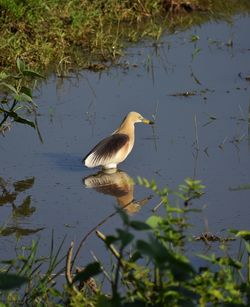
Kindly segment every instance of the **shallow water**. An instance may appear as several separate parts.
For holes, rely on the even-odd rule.
[[[249,31],[250,17],[236,16],[233,23],[211,23],[182,32],[163,36],[159,42],[146,41],[128,49],[121,61],[123,67],[113,68],[106,72],[98,73],[84,71],[78,76],[63,80],[52,75],[36,92],[39,109],[39,125],[44,142],[40,143],[35,131],[25,126],[14,127],[5,138],[0,139],[1,164],[1,185],[6,189],[0,201],[1,218],[0,225],[8,227],[1,237],[0,258],[5,259],[11,256],[18,237],[24,245],[34,238],[40,238],[40,253],[46,256],[49,252],[52,229],[58,245],[66,234],[65,251],[72,239],[77,243],[94,227],[113,212],[116,204],[133,197],[140,202],[152,193],[141,187],[131,185],[130,177],[135,179],[139,176],[154,179],[161,188],[167,185],[174,188],[187,177],[199,178],[206,187],[206,194],[194,207],[204,208],[203,214],[195,214],[190,217],[196,235],[205,229],[220,235],[227,228],[249,229],[250,202],[250,154],[249,125],[250,83],[244,78],[249,75],[250,51]],[[136,144],[131,154],[120,166],[123,178],[103,178],[112,182],[113,188],[103,189],[86,188],[84,178],[99,171],[84,168],[80,160],[100,139],[113,132],[127,113],[133,110],[139,112],[149,119],[156,115],[156,128],[140,124],[136,128]],[[84,262],[91,259],[89,251],[93,250],[98,257],[103,257],[104,250],[101,242],[92,233],[81,252],[81,258]],[[148,217],[158,200],[154,198],[144,203],[140,211],[137,203],[131,211],[138,211],[134,217],[141,219]],[[106,221],[101,228],[108,235],[122,223],[119,218],[115,216]],[[178,95],[185,92],[196,94],[187,97]],[[191,42],[192,35],[197,35],[201,39]],[[120,190],[118,194],[114,191],[118,185]]]

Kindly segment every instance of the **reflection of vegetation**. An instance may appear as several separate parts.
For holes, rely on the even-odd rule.
[[[23,278],[20,283],[26,283],[26,291],[10,290],[4,293],[0,293],[9,305],[16,303],[30,305],[53,305],[62,306],[66,304],[72,306],[160,306],[250,306],[250,279],[247,273],[247,264],[249,269],[250,261],[250,231],[231,231],[235,239],[241,239],[245,244],[245,250],[241,250],[238,258],[233,257],[227,246],[228,242],[217,240],[211,240],[211,244],[215,241],[222,247],[215,253],[209,252],[196,254],[187,251],[187,243],[198,244],[195,238],[190,236],[190,225],[187,218],[194,210],[182,204],[191,195],[194,202],[201,196],[202,188],[200,182],[189,179],[175,191],[165,188],[160,191],[155,183],[141,178],[141,183],[152,190],[161,200],[165,209],[162,215],[152,215],[146,222],[131,220],[122,209],[120,213],[123,223],[123,227],[118,229],[114,235],[106,236],[98,230],[97,235],[104,243],[113,258],[114,264],[111,269],[107,269],[94,255],[95,262],[89,264],[83,268],[77,267],[75,274],[72,259],[74,245],[72,243],[67,253],[65,267],[61,270],[54,272],[63,258],[59,259],[59,254],[62,248],[62,243],[54,254],[54,243],[52,239],[49,261],[49,268],[43,275],[40,270],[45,259],[36,257],[37,243],[33,243],[32,247],[26,251],[26,255],[18,256],[18,259],[5,261],[5,266],[0,269],[11,280],[9,288],[13,288],[13,273]],[[64,270],[67,283],[64,288],[58,289],[52,281]],[[101,273],[107,279],[103,291],[101,278],[99,283],[93,277]],[[175,205],[172,204],[175,198]],[[139,234],[143,231],[144,235]]]
[[[18,194],[31,188],[34,184],[35,178],[33,177],[29,178],[25,180],[18,181],[13,183],[13,187],[9,188],[10,184],[0,177],[0,186],[2,193],[2,195],[0,195],[0,204],[3,205],[10,203],[15,209],[16,207],[16,206],[14,202],[16,199],[18,195]]]
[[[43,229],[44,228],[31,229],[23,228],[18,225],[20,220],[26,217],[29,217],[35,212],[36,208],[31,206],[31,197],[30,195],[23,198],[21,201],[17,200],[19,195],[23,192],[29,189],[34,185],[35,179],[36,178],[32,177],[27,179],[19,181],[14,182],[12,185],[0,178],[0,192],[1,190],[0,199],[0,206],[7,205],[11,205],[12,209],[12,217],[13,225],[5,225],[0,228],[0,236],[8,236],[14,234],[18,237],[33,234]],[[21,204],[17,205],[17,202]]]
[[[18,226],[8,226],[10,227],[5,227],[2,229],[0,229],[0,235],[5,236],[9,236],[15,234],[17,238],[21,237],[22,236],[28,236],[36,233],[44,229],[45,228],[37,228],[35,229],[25,228]]]
[[[87,188],[92,188],[101,193],[113,196],[116,198],[118,204],[129,214],[133,214],[139,211],[142,205],[143,205],[147,202],[145,200],[139,201],[134,200],[134,181],[125,171],[117,171],[112,173],[98,172],[97,174],[91,175],[85,178],[84,179],[84,183]]]
[[[230,19],[232,15],[250,10],[249,0],[227,0],[223,1],[211,0],[166,0],[160,1],[154,0],[117,1],[81,0],[64,1],[50,0],[25,1],[11,0],[0,2],[0,29],[1,33],[0,40],[1,51],[0,56],[0,66],[8,68],[13,66],[17,56],[37,67],[41,66],[46,67],[52,63],[56,63],[58,72],[63,76],[65,71],[76,65],[95,70],[101,70],[108,66],[106,60],[112,60],[121,55],[125,41],[135,42],[144,37],[150,37],[159,38],[161,34],[167,27],[171,29],[186,28],[196,24],[200,24],[212,18],[219,19],[219,18]],[[96,60],[103,62],[97,64]]]
[[[229,187],[229,190],[232,191],[237,191],[246,190],[250,190],[250,184],[244,184],[246,185],[241,185],[234,187]]]
[[[12,74],[0,73],[0,89],[7,90],[6,94],[2,97],[0,97],[0,133],[3,133],[11,128],[12,121],[31,126],[31,127],[36,128],[39,133],[39,131],[36,122],[37,121],[33,122],[24,118],[21,114],[25,111],[29,113],[35,113],[36,106],[33,101],[32,94],[33,89],[27,86],[27,79],[33,81],[33,87],[35,86],[37,78],[43,77],[36,72],[28,69],[24,63],[18,59],[17,62],[18,74]]]

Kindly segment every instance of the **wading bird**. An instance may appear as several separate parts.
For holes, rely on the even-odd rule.
[[[96,192],[101,193],[115,197],[118,204],[120,206],[129,214],[131,215],[138,212],[142,207],[142,206],[146,205],[151,198],[151,196],[149,196],[140,200],[134,200],[134,181],[127,173],[123,171],[118,170],[112,173],[109,173],[101,171],[83,178],[83,183],[86,188],[93,188]]]
[[[133,147],[135,138],[134,133],[134,124],[141,122],[147,124],[153,124],[153,122],[145,118],[137,112],[130,112],[124,119],[121,124],[119,128],[113,132],[113,134],[100,141],[86,156],[82,161],[87,167],[91,168],[95,167],[100,166],[104,169],[116,169],[118,164],[125,160],[128,155],[131,151]]]

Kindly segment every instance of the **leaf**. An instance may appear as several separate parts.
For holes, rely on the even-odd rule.
[[[27,196],[23,201],[21,205],[17,206],[13,205],[13,210],[12,215],[16,217],[20,217],[25,216],[27,217],[32,215],[36,210],[36,208],[31,206],[31,200],[32,202],[31,196]]]
[[[149,230],[151,229],[150,225],[149,225],[146,223],[139,221],[131,221],[130,224],[130,226],[134,229],[139,231],[144,230]]]
[[[238,270],[243,268],[244,266],[241,262],[237,260],[230,257],[228,260],[228,265],[237,269],[238,269]]]
[[[191,38],[191,42],[194,42],[200,39],[201,38],[197,35],[192,35]]]
[[[21,93],[23,93],[28,96],[32,99],[32,90],[29,88],[25,86],[22,86],[20,90]]]
[[[40,131],[38,123],[37,116],[35,116],[35,123],[36,129],[39,139],[42,144],[44,143],[43,140],[42,135]]]
[[[129,262],[134,263],[141,258],[142,258],[140,253],[137,251],[133,253],[129,259]]]
[[[117,237],[110,235],[111,236],[106,236],[105,243],[109,246],[118,240]]]
[[[176,213],[180,214],[184,213],[184,210],[180,208],[174,207],[170,207],[169,205],[168,210],[169,214],[170,212],[173,213],[173,212]]]
[[[16,116],[14,119],[14,121],[20,123],[28,125],[34,128],[35,130],[35,124],[33,122],[23,118],[19,116]]]
[[[216,259],[217,263],[221,265],[223,265],[227,267],[231,266],[232,267],[236,268],[237,269],[241,269],[243,266],[243,264],[239,261],[230,257],[219,257],[217,258]]]
[[[23,284],[28,282],[28,278],[23,276],[15,275],[17,274],[4,273],[0,273],[0,289],[3,290],[7,290],[19,287]]]
[[[24,124],[26,124],[34,128],[35,128],[35,124],[32,122],[19,116],[16,112],[12,111],[8,111],[0,108],[0,110],[4,111],[6,113],[12,118],[14,119],[14,121]]]
[[[0,72],[0,80],[3,80],[9,77],[9,75],[4,72]]]
[[[195,76],[193,72],[192,71],[191,76],[197,84],[201,85],[202,84],[199,79]]]
[[[148,222],[146,223],[152,227],[152,228],[156,228],[158,227],[160,223],[162,223],[163,220],[162,217],[158,216],[152,216],[148,218],[146,222]]]
[[[145,186],[146,188],[150,188],[150,182],[145,178],[141,177],[137,177],[138,184],[141,185]]]
[[[17,260],[15,259],[11,259],[9,260],[1,260],[1,263],[4,264],[10,265],[13,266],[16,264]]]
[[[250,243],[245,241],[245,245],[248,255],[250,255]]]
[[[201,51],[201,48],[196,48],[192,54],[192,61],[194,59],[197,54]]]
[[[221,290],[217,289],[212,289],[208,292],[210,292],[210,296],[211,295],[215,298],[220,301],[221,299],[222,301],[224,297],[223,296],[221,292]]]
[[[37,72],[32,70],[26,70],[22,71],[23,75],[26,76],[36,78],[41,78],[45,79],[45,77]]]
[[[84,270],[77,274],[76,275],[73,280],[73,283],[78,282],[76,281],[85,282],[90,278],[102,272],[101,267],[99,263],[100,262],[94,262],[87,265]]]
[[[192,300],[197,299],[200,297],[198,293],[196,293],[196,289],[188,289],[190,288],[183,286],[185,285],[179,285],[177,286],[173,285],[168,287],[168,291],[175,291],[177,293],[182,295],[185,300],[192,299]],[[188,306],[194,306],[193,304],[189,305],[186,300],[185,303],[185,307]]]
[[[156,262],[163,262],[163,263],[167,260],[165,256],[165,252],[166,252],[165,248],[158,242],[154,239],[149,243],[147,242],[142,240],[138,240],[136,243],[138,251],[142,254],[149,256],[150,258]]]
[[[148,256],[160,269],[164,269],[168,268],[177,280],[183,280],[190,277],[190,276],[194,271],[192,267],[184,256],[178,255],[167,249],[161,242],[157,240],[152,237],[151,236],[149,242],[141,240],[137,240],[137,248],[140,253]]]
[[[129,225],[129,219],[128,215],[125,211],[120,208],[118,209],[118,213],[123,221],[123,222],[125,225]]]
[[[0,195],[0,206],[8,203],[13,203],[15,201],[18,194],[19,193],[13,192],[8,192],[6,193],[2,193],[4,194]]]
[[[22,72],[24,71],[26,67],[24,62],[18,58],[16,64],[18,69],[20,73],[24,73]]]
[[[236,234],[237,237],[242,237],[244,240],[249,241],[250,241],[250,231],[242,230],[243,231],[238,231]]]
[[[12,93],[18,94],[17,90],[15,89],[16,88],[11,85],[5,82],[1,82],[0,85],[5,87],[9,89]]]
[[[26,101],[31,102],[33,101],[31,97],[30,96],[25,94],[26,93],[22,93],[20,94],[16,94],[14,95],[14,99],[20,102],[24,102]]]
[[[142,178],[138,176],[137,179],[139,185],[142,185],[143,183]]]
[[[201,254],[197,254],[196,256],[200,258],[209,262],[215,263],[216,261],[216,259],[214,255],[209,256]]]
[[[49,291],[52,296],[57,297],[58,297],[58,298],[62,296],[61,292],[60,291],[56,289],[51,287],[50,289],[49,287]]]
[[[31,188],[34,185],[35,177],[33,177],[23,180],[18,181],[13,184],[14,187],[16,192],[21,192]]]
[[[45,228],[38,228],[34,229],[24,228],[16,227],[12,226],[14,227],[8,227],[4,228],[0,231],[0,235],[3,236],[8,236],[14,234],[16,235],[16,237],[24,236],[28,236],[29,235],[34,234],[44,229]]]
[[[127,231],[125,231],[121,229],[117,229],[118,237],[119,238],[121,242],[123,247],[125,247],[127,245],[133,240],[134,236],[135,235],[133,235]]]
[[[230,229],[228,230],[231,234],[232,233],[236,235],[237,234],[239,230],[235,229]]]
[[[14,121],[24,124],[26,124],[34,128],[35,128],[35,124],[32,122],[19,116],[16,112],[12,111],[11,112],[3,109],[1,108],[0,107],[0,111],[2,111],[6,113],[12,118],[14,119]]]

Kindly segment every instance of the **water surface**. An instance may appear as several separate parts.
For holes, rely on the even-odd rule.
[[[249,228],[250,205],[250,171],[249,111],[250,97],[249,82],[244,77],[249,76],[250,50],[249,32],[250,20],[249,16],[236,16],[232,24],[223,22],[211,23],[172,35],[166,34],[157,42],[145,41],[128,49],[125,56],[120,59],[122,65],[100,73],[83,71],[78,75],[63,80],[53,75],[36,92],[39,114],[38,122],[45,143],[41,144],[34,130],[23,126],[14,127],[0,142],[1,162],[1,187],[4,192],[0,202],[1,224],[6,230],[1,237],[1,260],[11,256],[18,237],[24,245],[34,238],[40,238],[40,254],[48,254],[52,229],[58,244],[66,234],[65,251],[72,239],[77,243],[98,223],[114,212],[114,207],[127,199],[144,200],[152,193],[143,187],[131,186],[129,178],[145,177],[155,179],[160,188],[167,185],[174,189],[187,177],[199,178],[206,187],[205,196],[193,206],[204,207],[204,213],[191,215],[195,235],[205,230],[220,234],[227,228]],[[112,188],[86,188],[86,178],[98,172],[82,166],[81,158],[101,139],[114,131],[128,111],[136,111],[151,119],[156,116],[156,128],[140,124],[136,128],[136,142],[132,153],[120,166],[122,178],[98,178],[112,183]],[[89,251],[93,250],[101,258],[104,252],[102,244],[91,234],[81,254],[83,261],[91,259]],[[136,202],[132,212],[137,219],[146,219],[158,200],[154,198],[145,202],[141,209]],[[115,216],[107,220],[101,228],[106,234],[112,233],[122,222]],[[194,94],[187,97],[179,94],[187,92]],[[192,35],[200,38],[192,43]]]

